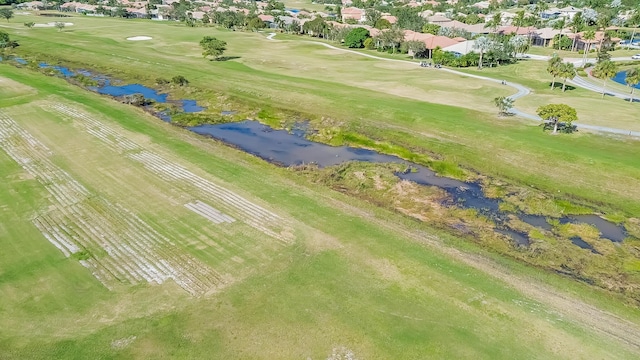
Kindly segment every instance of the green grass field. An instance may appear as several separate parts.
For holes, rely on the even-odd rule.
[[[327,190],[308,185],[304,179],[254,158],[166,124],[133,109],[56,80],[1,65],[0,75],[39,90],[26,105],[2,106],[0,112],[48,148],[50,161],[91,192],[90,197],[79,204],[107,201],[127,209],[174,243],[166,248],[172,254],[191,257],[226,277],[222,287],[194,298],[170,280],[161,285],[115,283],[110,292],[72,257],[66,258],[34,227],[34,218],[65,210],[48,192],[52,184],[33,177],[2,151],[0,161],[3,170],[0,242],[2,246],[0,345],[4,358],[225,358],[325,358],[335,351],[351,351],[359,358],[479,357],[484,358],[570,358],[595,356],[629,358],[633,348],[615,345],[571,314],[571,308],[547,301],[560,292],[550,288],[544,297],[532,296],[517,282],[538,283],[514,266],[506,283],[461,262],[468,255],[448,253],[447,237],[439,239],[433,230]],[[135,152],[150,151],[232,192],[278,213],[294,235],[288,243],[279,242],[241,222],[230,227],[214,225],[184,209],[182,203],[205,195],[186,185],[173,184],[127,156],[91,133],[82,119],[61,115],[54,107],[61,105],[87,116],[119,136],[140,146]],[[610,309],[634,320],[639,315],[612,304]],[[428,235],[430,246],[414,238],[414,229]],[[588,302],[612,301],[605,295],[586,295]],[[109,255],[90,248],[95,261],[106,261]],[[489,258],[473,256],[484,264],[493,264]],[[493,263],[494,271],[505,266]],[[67,222],[74,229],[82,224]]]
[[[399,214],[312,182],[302,173],[276,166],[166,123],[133,108],[31,70],[0,63],[0,177],[0,330],[0,358],[239,358],[326,359],[334,353],[353,353],[356,358],[637,358],[640,312],[616,294],[527,266]],[[567,199],[617,216],[634,230],[640,197],[636,183],[640,173],[635,141],[584,134],[552,137],[527,124],[496,118],[484,98],[503,90],[457,77],[468,86],[464,94],[450,87],[446,73],[427,76],[413,69],[340,53],[298,41],[270,42],[261,34],[223,32],[208,28],[186,28],[175,24],[76,17],[65,31],[24,28],[20,22],[40,18],[19,16],[7,26],[20,43],[19,54],[98,70],[151,85],[157,76],[185,75],[193,86],[172,92],[203,101],[213,111],[231,105],[285,123],[284,115],[308,116],[324,137],[354,132],[410,151],[508,182],[518,190],[528,187],[529,205]],[[206,33],[228,40],[230,61],[212,63],[201,58],[196,42]],[[216,224],[184,207],[200,200],[232,217],[235,222]],[[53,245],[54,234],[85,234],[82,248],[67,257]],[[627,243],[600,256],[604,264],[615,258],[632,259],[637,244]],[[618,263],[620,273],[632,279],[637,274],[637,262]],[[126,36],[152,35],[150,42],[126,42]],[[435,104],[457,98],[464,101],[464,108]],[[163,284],[148,284],[157,275]]]

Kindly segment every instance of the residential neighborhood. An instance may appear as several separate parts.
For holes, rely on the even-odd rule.
[[[91,0],[83,2],[76,1],[60,3],[36,1],[19,3],[15,7],[22,10],[56,9],[65,12],[81,13],[90,16],[109,16],[143,18],[161,21],[184,21],[192,26],[218,24],[228,28],[256,30],[262,28],[301,34],[342,42],[348,31],[359,27],[367,29],[371,38],[380,38],[384,33],[394,29],[402,31],[404,35],[390,42],[374,41],[375,49],[399,51],[403,42],[424,42],[423,55],[428,57],[436,49],[453,52],[457,56],[481,52],[474,41],[479,37],[491,37],[494,44],[504,43],[503,37],[525,37],[528,46],[537,46],[576,51],[595,51],[602,48],[613,49],[621,44],[634,47],[640,45],[640,39],[631,38],[636,33],[628,30],[640,26],[640,15],[629,6],[625,7],[621,1],[515,1],[511,0],[475,1],[450,0],[444,1],[381,1],[343,0],[325,4],[323,11],[287,8],[284,3],[273,1],[221,0],[217,1],[159,0],[143,1],[115,0],[102,1]],[[602,4],[599,9],[583,6],[589,3]],[[250,21],[256,17],[260,22]],[[592,29],[594,33],[586,36]]]

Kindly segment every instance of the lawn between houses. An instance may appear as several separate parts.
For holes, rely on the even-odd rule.
[[[24,85],[0,101],[0,111],[49,148],[51,162],[89,190],[91,203],[101,198],[123,207],[174,242],[172,249],[193,257],[217,271],[229,275],[226,285],[207,295],[192,298],[171,280],[160,285],[117,286],[109,292],[74,257],[66,258],[42,236],[33,223],[34,217],[52,211],[47,185],[30,176],[4,151],[0,151],[1,180],[0,185],[0,244],[3,248],[0,271],[0,352],[5,359],[72,358],[325,358],[333,352],[352,352],[359,358],[425,357],[542,358],[584,357],[631,358],[637,350],[596,331],[612,330],[590,325],[573,310],[586,311],[589,317],[611,316],[590,310],[583,299],[639,324],[640,314],[622,306],[609,295],[552,275],[541,279],[573,293],[569,295],[548,286],[546,293],[535,295],[540,278],[540,273],[503,260],[496,262],[482,250],[387,211],[310,183],[303,177],[162,122],[135,109],[85,91],[64,82],[0,64],[0,77]],[[173,186],[127,156],[148,150],[275,212],[288,222],[295,237],[289,244],[276,244],[259,232],[248,228],[225,229],[187,211],[181,203],[203,195],[185,185]],[[55,110],[60,105],[94,119],[105,128],[141,147],[137,150],[119,153],[83,124],[84,120],[67,116]],[[501,281],[463,263],[471,259],[505,274]],[[573,298],[567,307],[549,300],[557,296]],[[464,249],[452,251],[451,244]]]

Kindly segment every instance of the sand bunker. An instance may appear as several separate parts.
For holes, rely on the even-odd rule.
[[[138,41],[151,40],[152,38],[153,37],[145,36],[135,36],[133,37],[129,37],[125,40],[134,41]]]
[[[44,28],[45,27],[55,27],[56,22],[49,22],[51,23],[41,24],[35,24],[34,27]],[[64,22],[65,27],[72,26],[74,25],[74,23],[66,22]]]

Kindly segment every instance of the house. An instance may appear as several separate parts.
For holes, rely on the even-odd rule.
[[[380,17],[382,18],[380,19],[384,19],[388,21],[389,21],[390,24],[394,24],[397,23],[397,17],[390,15],[384,15]]]
[[[488,9],[490,6],[490,2],[488,1],[483,1],[476,3],[471,6],[481,9]]]
[[[476,51],[478,50],[474,49],[475,40],[469,40],[463,39],[463,41],[461,41],[453,45],[452,45],[442,48],[443,51],[450,52],[458,53],[464,55],[465,55],[471,52],[478,52]]]
[[[366,21],[365,11],[362,9],[357,8],[353,7],[348,7],[341,10],[342,20],[343,22],[347,22],[347,20],[354,20],[357,22],[362,22]]]
[[[452,20],[442,15],[432,15],[427,18],[428,22],[433,24],[440,25],[443,23],[451,22]]]
[[[44,9],[44,3],[40,1],[33,1],[29,2],[26,2],[18,4],[15,5],[16,9],[23,10],[39,10]]]
[[[532,45],[546,47],[552,45],[553,38],[562,31],[548,27],[536,30],[532,35]]]
[[[565,35],[575,42],[576,51],[577,50],[596,49],[600,47],[606,36],[605,32],[601,31],[595,31],[595,39],[589,40],[584,39],[585,32],[582,32],[575,34],[570,33]],[[622,39],[615,37],[610,38],[610,40],[614,45],[618,44]]]
[[[544,20],[554,19],[558,18],[561,14],[559,10],[557,8],[554,8],[547,10],[540,13],[540,18]]]
[[[449,38],[449,37],[430,34],[426,34],[414,32],[415,31],[406,30],[404,33],[404,41],[420,41],[425,43],[425,46],[429,53],[429,57],[431,57],[431,54],[434,49],[439,48],[443,49],[450,46],[460,43],[459,38],[458,40]]]
[[[578,13],[583,11],[583,9],[572,7],[574,6],[567,6],[567,7],[559,9],[557,10],[560,14],[559,16],[567,18],[569,20],[573,19],[574,16]]]
[[[506,35],[511,35],[511,34],[527,36],[533,36],[533,34],[538,30],[534,27],[518,27],[511,25],[509,26],[504,26],[500,27],[497,31],[499,34]]]

